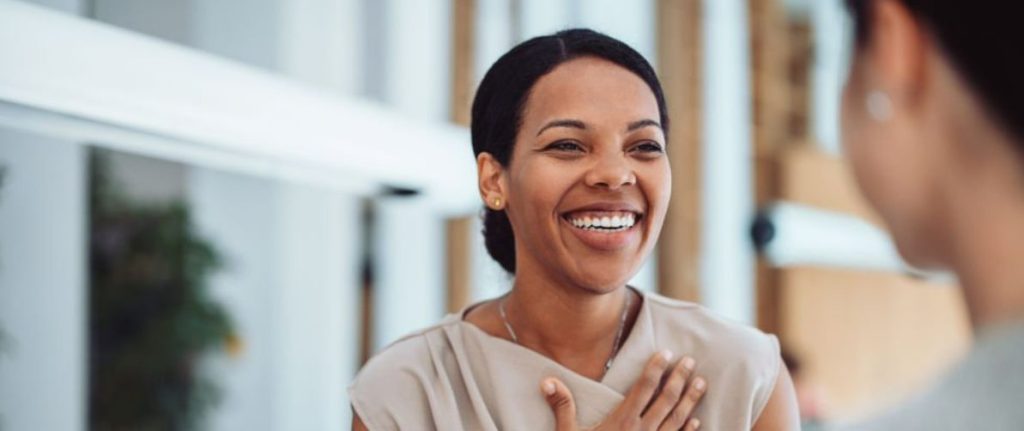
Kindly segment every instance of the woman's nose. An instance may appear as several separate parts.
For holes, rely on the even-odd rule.
[[[587,174],[585,180],[587,185],[593,187],[606,188],[610,190],[616,190],[624,186],[632,185],[636,183],[636,178],[635,173],[626,159],[625,155],[621,153],[611,154],[601,157],[592,167]]]

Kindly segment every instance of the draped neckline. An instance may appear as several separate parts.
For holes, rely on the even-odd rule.
[[[454,321],[458,327],[463,328],[484,345],[501,352],[513,362],[527,364],[536,364],[542,368],[552,368],[558,370],[560,375],[571,376],[573,382],[565,382],[574,386],[584,386],[598,393],[603,392],[621,401],[625,394],[632,385],[649,359],[655,352],[654,326],[651,318],[650,299],[643,291],[626,286],[639,296],[641,304],[635,321],[610,368],[600,380],[595,380],[578,373],[547,356],[514,342],[488,333],[474,324],[465,320],[465,315],[471,310],[484,302],[473,303],[457,313],[449,314],[445,320]]]

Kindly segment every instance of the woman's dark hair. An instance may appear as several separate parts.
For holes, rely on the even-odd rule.
[[[1024,12],[1024,2],[1013,0],[980,0],[974,1],[952,0],[899,0],[935,37],[956,68],[1000,123],[1021,142],[1024,137],[1024,86],[1020,81],[1024,73],[1024,52],[1021,48],[1021,43],[1024,39],[1024,27],[1020,22]],[[854,20],[858,44],[864,44],[871,35],[874,0],[845,0]]]
[[[489,153],[503,166],[509,165],[516,136],[521,125],[524,107],[534,83],[563,63],[581,57],[594,57],[612,62],[630,71],[642,79],[652,91],[657,101],[662,129],[668,134],[668,119],[662,88],[652,67],[639,53],[624,43],[606,35],[587,29],[570,29],[528,40],[516,46],[497,60],[484,77],[477,91],[472,108],[471,135],[474,154]],[[485,244],[490,255],[509,273],[514,273],[516,268],[514,234],[506,213],[485,208],[483,216]]]

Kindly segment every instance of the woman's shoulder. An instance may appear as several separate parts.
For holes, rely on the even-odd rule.
[[[397,369],[407,374],[430,370],[433,347],[437,345],[438,339],[445,337],[444,333],[448,327],[458,325],[456,320],[446,318],[437,324],[406,334],[374,354],[360,370],[355,379],[356,383],[369,381],[375,383],[391,378]]]
[[[456,323],[446,319],[439,324],[407,334],[378,352],[361,368],[348,388],[349,397],[353,408],[362,420],[372,429],[400,429],[403,422],[422,423],[423,418],[415,418],[416,415],[430,415],[428,393],[436,377],[435,363],[438,356],[447,353],[436,351],[447,327]]]
[[[704,363],[714,363],[733,371],[741,369],[753,378],[774,381],[781,364],[780,346],[777,338],[745,323],[733,320],[695,303],[673,299],[655,294],[648,293],[644,296],[650,300],[651,319],[655,334],[656,342],[679,349],[684,354],[690,352],[702,358]]]
[[[708,346],[731,350],[739,350],[731,353],[745,353],[749,355],[779,355],[777,338],[747,324],[726,317],[696,303],[669,298],[653,293],[645,293],[645,298],[650,301],[651,319],[657,333],[674,336],[684,335],[693,342],[712,343]]]
[[[644,294],[650,301],[650,309],[655,341],[662,348],[668,348],[680,354],[694,357],[697,361],[698,372],[718,386],[732,389],[733,404],[739,405],[746,402],[750,409],[750,418],[757,418],[769,399],[782,367],[779,342],[776,337],[744,323],[730,319],[697,304],[668,298],[654,294]]]

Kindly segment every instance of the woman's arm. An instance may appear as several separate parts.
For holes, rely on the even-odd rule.
[[[771,395],[761,414],[753,426],[752,431],[787,431],[800,429],[800,420],[794,386],[790,375],[784,364],[780,361],[780,370]]]

